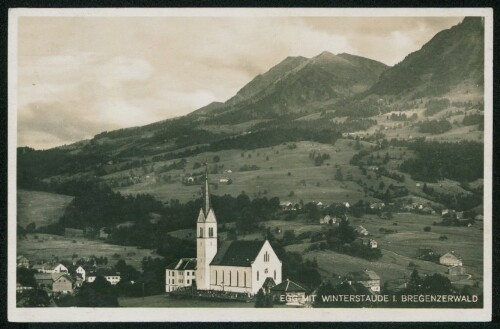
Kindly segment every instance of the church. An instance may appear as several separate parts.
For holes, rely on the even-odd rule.
[[[239,240],[218,242],[217,229],[217,222],[215,213],[211,206],[209,190],[208,173],[206,171],[203,192],[203,206],[200,210],[197,220],[196,236],[197,242],[197,258],[184,258],[166,267],[166,292],[170,292],[180,288],[195,285],[198,290],[208,290],[255,294],[263,287],[264,283],[268,286],[276,285],[282,282],[282,264],[268,241],[249,241]]]

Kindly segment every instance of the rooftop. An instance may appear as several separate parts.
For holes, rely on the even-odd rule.
[[[289,280],[290,279],[286,279],[286,280],[275,286],[271,288],[271,291],[282,292],[305,292],[306,290],[305,288],[294,282]]]
[[[217,253],[211,263],[211,265],[238,266],[245,267],[249,267],[256,258],[258,254],[264,245],[265,241],[241,241],[238,240],[234,241],[224,241],[219,248]]]

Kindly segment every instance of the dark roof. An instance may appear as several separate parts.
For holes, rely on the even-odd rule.
[[[265,241],[251,241],[237,240],[235,241],[223,242],[214,258],[211,263],[211,265],[238,266],[246,267],[250,266],[255,259],[262,248]]]
[[[273,278],[269,277],[267,277],[264,282],[262,286],[262,288],[271,288],[275,286],[276,286],[276,284]]]
[[[288,279],[286,279],[286,280],[275,286],[270,289],[271,291],[286,292],[304,292],[307,290],[298,284]]]
[[[183,258],[182,257],[181,262],[179,265],[176,269],[179,270],[196,270],[197,265],[197,261],[196,258]]]
[[[102,268],[98,268],[93,271],[92,271],[86,276],[104,276],[102,277],[109,276],[119,276],[119,274],[111,269],[109,268],[104,268],[100,267]]]
[[[180,260],[170,264],[165,268],[172,270],[196,270],[197,266],[197,259],[195,258],[181,258]]]

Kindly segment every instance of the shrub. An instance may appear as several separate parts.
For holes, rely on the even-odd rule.
[[[431,227],[429,226],[425,226],[427,227],[424,227],[423,231],[424,229],[424,232],[430,232],[431,231]]]

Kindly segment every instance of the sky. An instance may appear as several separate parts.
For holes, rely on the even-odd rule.
[[[187,114],[214,101],[226,101],[254,77],[265,72],[288,56],[313,57],[326,50],[336,54],[344,52],[377,60],[391,66],[403,60],[406,55],[419,49],[438,32],[459,23],[463,17],[30,17],[24,16],[18,18],[18,83],[17,87],[18,117],[18,145],[46,149],[90,138],[103,131],[142,125]]]

